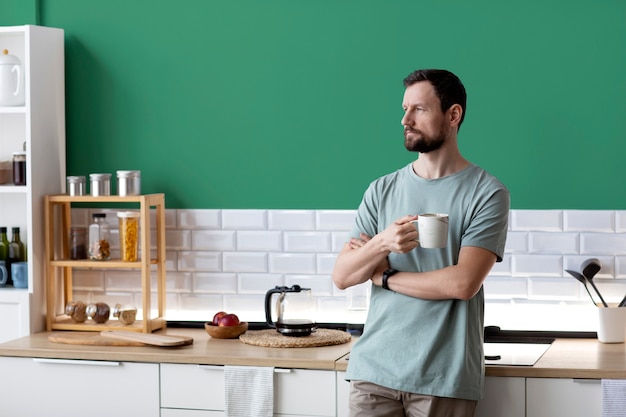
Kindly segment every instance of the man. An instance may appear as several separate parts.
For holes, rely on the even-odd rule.
[[[418,153],[418,158],[407,166],[374,181],[366,191],[359,207],[351,238],[337,257],[332,279],[338,288],[343,289],[371,280],[372,286],[370,306],[363,333],[351,352],[346,378],[351,381],[350,416],[443,416],[466,417],[473,416],[477,402],[482,396],[484,376],[483,332],[484,310],[483,282],[495,262],[502,260],[506,238],[510,200],[508,190],[497,179],[464,158],[458,149],[457,134],[466,112],[466,95],[464,86],[453,73],[443,70],[417,70],[404,79],[403,124],[406,150]],[[419,248],[417,227],[410,221],[418,219],[418,213],[449,213],[449,236],[447,246],[441,249]]]

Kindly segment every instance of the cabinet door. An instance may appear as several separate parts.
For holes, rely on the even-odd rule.
[[[475,417],[525,417],[526,407],[525,401],[526,397],[525,378],[519,377],[486,377],[485,381],[484,398],[478,404]]]
[[[158,364],[97,361],[42,359],[4,357],[0,357],[0,390],[2,397],[0,404],[0,416],[24,417],[54,415],[62,415],[68,417],[105,417],[131,415],[135,417],[153,417],[159,415]]]
[[[552,417],[557,416],[580,417],[601,417],[601,381],[593,379],[566,379],[544,378],[527,378],[526,382],[527,400],[527,417]]]
[[[348,417],[349,413],[349,401],[350,383],[347,381],[345,379],[346,372],[340,371],[336,372],[337,400],[337,417]]]
[[[223,366],[212,366],[185,364],[164,364],[160,365],[161,371],[160,375],[161,387],[161,407],[174,409],[178,408],[185,409],[224,411],[225,407],[224,373]]]
[[[276,369],[275,378],[275,387],[274,414],[278,415],[321,416],[336,416],[336,379],[334,371],[295,369]]]
[[[221,411],[200,410],[186,409],[176,409],[162,408],[161,411],[160,417],[225,417],[225,412]]]
[[[27,292],[22,290],[6,289],[2,289],[0,297],[0,343],[4,342],[28,335],[30,327],[29,318],[29,296]]]

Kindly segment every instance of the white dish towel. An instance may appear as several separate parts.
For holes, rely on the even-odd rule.
[[[626,417],[626,379],[602,379],[601,383],[602,387],[602,417]]]
[[[224,372],[225,382],[225,405],[226,417],[273,417],[274,392],[274,367],[234,366],[225,366]]]

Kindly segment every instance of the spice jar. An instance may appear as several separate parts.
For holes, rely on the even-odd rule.
[[[105,173],[96,173],[94,174],[90,174],[90,187],[92,196],[110,196],[110,186],[111,174]]]
[[[72,320],[78,323],[82,323],[86,321],[87,317],[86,308],[87,308],[86,304],[81,301],[71,301],[66,304],[65,310],[65,314],[71,317]]]
[[[99,324],[104,323],[109,320],[110,312],[110,307],[106,303],[100,302],[96,302],[98,303],[93,303],[88,305],[86,310],[87,316],[95,322]]]
[[[26,152],[20,151],[16,152],[13,152],[12,169],[13,167],[13,181],[15,185],[26,185]]]
[[[119,196],[131,196],[140,195],[141,193],[140,186],[141,188],[141,172],[136,170],[132,171],[117,171],[117,190]]]
[[[138,212],[128,211],[118,212],[117,215],[119,219],[119,231],[121,258],[122,261],[135,262],[138,260],[138,243],[139,219],[140,215]]]
[[[70,259],[77,260],[83,259],[87,259],[86,232],[86,227],[71,227],[70,230],[69,242],[70,254]]]
[[[67,194],[71,196],[81,196],[85,195],[86,190],[86,180],[85,176],[67,176]]]
[[[93,213],[93,222],[89,227],[89,259],[93,260],[104,261],[109,259],[110,257],[109,228],[106,222],[106,214],[102,213]]]
[[[119,321],[124,324],[127,325],[133,324],[136,318],[137,310],[135,306],[127,304],[128,305],[122,305],[118,303],[114,307],[113,312],[113,316],[118,318]]]

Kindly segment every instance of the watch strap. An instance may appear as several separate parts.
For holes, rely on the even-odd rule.
[[[388,281],[389,277],[390,277],[398,272],[398,270],[394,269],[388,269],[383,272],[382,281],[382,288],[386,290],[390,290],[390,289],[388,285]]]

